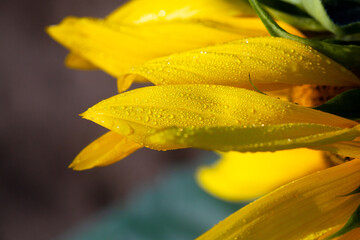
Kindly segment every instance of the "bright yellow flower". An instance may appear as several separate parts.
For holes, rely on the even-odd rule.
[[[66,63],[68,67],[83,69],[90,69],[97,67],[115,77],[120,77],[127,73],[131,68],[142,64],[149,60],[174,53],[230,41],[245,37],[266,36],[270,35],[258,17],[233,17],[237,15],[243,15],[244,5],[241,1],[229,1],[212,0],[211,2],[203,0],[199,1],[164,1],[158,0],[154,2],[139,0],[131,2],[118,10],[105,19],[81,18],[70,17],[66,18],[58,25],[51,26],[46,29],[49,35],[73,52],[67,58]],[[133,81],[119,81],[119,90],[126,90]],[[282,24],[288,31],[301,36],[300,32],[286,24]],[[158,15],[165,11],[163,18]]]
[[[218,197],[233,201],[258,197],[301,176],[309,175],[286,185],[242,209],[203,235],[198,239],[318,239],[338,230],[347,220],[359,204],[359,194],[345,195],[357,188],[360,180],[360,161],[356,160],[323,170],[329,166],[321,150],[356,158],[360,158],[360,126],[357,122],[331,114],[305,107],[249,90],[255,87],[265,91],[287,89],[297,85],[310,84],[333,86],[359,87],[360,80],[351,72],[329,58],[310,47],[292,40],[270,37],[262,24],[244,2],[213,0],[160,1],[135,0],[118,9],[104,19],[68,17],[60,25],[48,27],[48,33],[71,51],[66,60],[68,67],[83,69],[99,68],[117,78],[119,91],[124,91],[135,81],[149,81],[157,85],[125,92],[105,100],[88,109],[82,116],[110,130],[83,150],[69,167],[79,170],[108,165],[122,159],[142,147],[158,150],[167,150],[191,147],[226,152],[222,160],[213,167],[202,168],[198,173],[198,179],[203,188]],[[340,239],[349,239],[360,234],[359,230],[354,230]],[[289,32],[302,36],[296,29],[284,25]]]

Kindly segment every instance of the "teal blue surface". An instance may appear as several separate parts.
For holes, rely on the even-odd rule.
[[[210,196],[198,187],[194,179],[194,174],[195,166],[190,169],[175,170],[170,172],[159,180],[157,185],[145,190],[138,194],[128,201],[128,204],[122,207],[118,206],[114,206],[108,209],[81,226],[62,237],[61,240],[116,240],[120,239],[131,240],[159,240],[163,239],[172,240],[178,240],[193,239],[200,235],[224,218],[246,204],[239,204],[223,202]]]

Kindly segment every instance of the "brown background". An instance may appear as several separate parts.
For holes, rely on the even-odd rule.
[[[127,194],[133,189],[150,183],[170,166],[185,163],[176,160],[189,158],[189,151],[158,152],[145,149],[112,166],[83,172],[75,172],[67,168],[75,155],[91,141],[106,131],[102,128],[81,118],[77,115],[99,101],[116,94],[116,81],[100,71],[84,72],[66,69],[62,63],[67,51],[48,37],[44,31],[45,26],[58,23],[62,18],[69,15],[103,17],[125,1],[103,0],[0,0],[0,79],[0,105],[1,109],[0,128],[1,134],[0,155],[0,239],[5,240],[25,239],[32,240],[52,239],[110,204],[119,201],[126,201]]]

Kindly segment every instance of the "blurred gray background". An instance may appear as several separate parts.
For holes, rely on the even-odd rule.
[[[182,151],[158,152],[145,149],[112,166],[81,172],[72,171],[66,167],[81,149],[107,130],[91,122],[82,119],[77,115],[101,100],[116,94],[116,81],[101,71],[84,72],[66,69],[63,63],[67,51],[44,33],[45,26],[58,23],[67,15],[103,17],[126,1],[104,0],[0,0],[0,7],[0,69],[1,143],[0,160],[0,240],[26,239],[31,240],[51,239],[62,233],[115,202],[125,202],[129,192],[152,183],[156,177],[170,167],[186,164],[194,152]]]

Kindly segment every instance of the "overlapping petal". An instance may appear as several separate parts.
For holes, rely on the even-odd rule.
[[[90,144],[80,152],[74,160],[69,167],[75,170],[82,170],[89,169],[95,167],[102,166],[106,166],[118,161],[124,158],[132,153],[142,147],[142,146],[134,142],[129,139],[118,134],[113,132],[108,132],[100,137]]]
[[[263,126],[249,126],[223,127],[189,127],[185,128],[177,127],[165,128],[150,136],[146,139],[146,143],[150,145],[155,144],[161,146],[165,146],[170,145],[179,148],[186,148],[191,147],[211,150],[224,151],[256,152],[257,151],[273,151],[303,147],[314,148],[324,145],[336,143],[342,141],[350,141],[360,136],[360,130],[359,126],[352,128],[342,129],[319,124],[299,123],[290,123],[286,124],[282,124]],[[343,153],[347,156],[352,153],[345,152],[347,149],[342,148]]]
[[[96,70],[97,68],[96,66],[79,55],[71,52],[66,57],[64,62],[67,67],[69,68],[81,70]]]
[[[336,143],[325,145],[315,147],[315,149],[318,149],[328,151],[339,155],[344,156],[355,158],[359,158],[360,160],[360,141],[357,139],[354,141],[336,142]]]
[[[249,74],[254,85],[261,90],[270,90],[279,89],[293,85],[310,84],[337,86],[356,86],[360,85],[360,80],[352,73],[334,61],[308,46],[295,41],[282,38],[266,37],[250,38],[230,42],[177,54],[149,61],[138,67],[133,68],[130,72],[118,81],[125,81],[129,78],[140,80],[146,79],[157,85],[186,84],[213,84],[233,86],[252,89],[253,88],[249,81]]]
[[[207,240],[216,239],[239,239],[254,240],[263,239],[314,240],[339,228],[344,224],[359,205],[360,198],[359,194],[344,196],[357,188],[360,181],[360,160],[354,160],[310,175],[288,184],[282,187],[260,199],[246,206],[224,220],[207,232],[198,238]],[[348,239],[349,235],[355,236],[351,233],[344,235],[344,239]]]
[[[294,149],[274,152],[242,153],[236,152],[221,153],[221,158],[213,166],[203,166],[199,168],[196,175],[197,180],[201,187],[214,196],[230,201],[242,201],[256,198],[266,194],[280,186],[316,171],[322,170],[330,166],[322,151],[318,151],[307,149]]]
[[[328,132],[336,132],[333,138],[339,139],[352,140],[355,131],[338,129],[356,126],[356,122],[316,110],[305,108],[292,103],[267,96],[245,89],[216,85],[189,84],[191,85],[173,85],[148,87],[134,90],[112,97],[99,103],[88,110],[82,116],[99,124],[130,139],[135,142],[156,150],[163,150],[179,148],[180,144],[163,141],[150,141],[146,138],[157,130],[170,127],[198,127],[202,128],[217,127],[230,127],[231,133],[234,126],[245,131],[257,131],[272,135],[269,129],[262,130],[255,127],[249,128],[254,125],[262,127],[266,125],[296,123],[300,123],[301,132],[297,129],[291,130],[292,127],[284,126],[278,130],[274,128],[273,132],[279,132],[279,138],[284,134],[298,133],[294,138],[307,137],[300,134],[305,133],[319,135],[315,140],[321,141],[321,134]],[[310,124],[321,124],[325,126],[314,126]],[[297,147],[298,142],[294,140],[293,145]],[[322,143],[332,143],[325,139]],[[282,143],[288,140],[278,139]],[[310,136],[307,141],[312,141]],[[226,131],[221,133],[227,135]]]
[[[178,19],[185,19],[189,18],[204,19],[215,18],[247,16],[247,17],[254,16],[255,13],[246,1],[220,0],[199,0],[195,1],[187,0],[174,0],[170,1],[156,0],[151,1],[147,0],[132,0],[114,11],[105,18],[105,21],[108,22],[119,25],[127,25],[140,24],[153,21],[166,21]],[[71,51],[65,61],[67,67],[84,70],[92,69],[96,69],[96,66],[81,56]]]
[[[93,65],[102,69],[113,76],[118,77],[127,72],[133,67],[141,64],[151,59],[168,55],[172,53],[216,44],[242,38],[248,36],[267,36],[268,34],[260,19],[256,18],[223,18],[220,20],[211,20],[189,19],[168,21],[152,22],[144,24],[132,25],[120,24],[98,19],[68,17],[58,25],[48,27],[47,31],[52,37],[70,50],[77,54],[78,56],[69,55],[67,65],[81,67],[85,69],[94,67]],[[83,61],[81,57],[85,58],[89,63]]]

